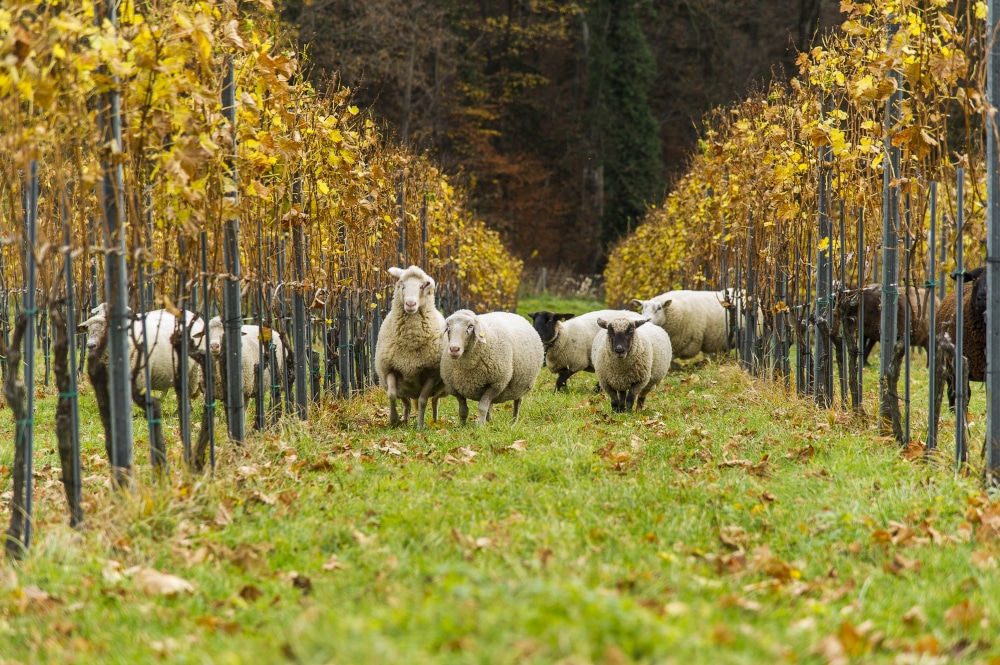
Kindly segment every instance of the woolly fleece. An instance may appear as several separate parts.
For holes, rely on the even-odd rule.
[[[446,320],[448,339],[440,356],[441,374],[448,392],[458,398],[461,409],[467,399],[482,400],[489,391],[493,395],[486,402],[480,401],[480,425],[485,424],[492,403],[515,401],[515,421],[521,398],[533,387],[541,368],[544,355],[543,346],[537,333],[526,319],[516,314],[497,312],[478,315],[469,310],[458,310]],[[453,345],[462,347],[461,355],[455,359],[450,355],[448,347]]]

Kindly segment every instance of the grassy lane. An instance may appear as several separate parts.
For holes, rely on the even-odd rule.
[[[1000,615],[1000,509],[979,491],[977,481],[954,476],[945,459],[930,465],[908,461],[867,426],[851,425],[843,414],[820,412],[773,386],[749,381],[733,364],[692,366],[671,375],[638,415],[613,417],[604,396],[591,394],[592,374],[571,378],[569,393],[554,394],[554,377],[545,370],[515,426],[505,404],[486,428],[458,427],[455,400],[444,401],[441,420],[424,433],[388,427],[385,395],[324,405],[312,424],[258,437],[239,450],[223,443],[215,479],[187,477],[179,471],[179,450],[173,449],[170,486],[151,486],[145,458],[137,470],[137,491],[128,501],[111,497],[91,394],[86,395],[85,498],[89,529],[77,535],[66,527],[51,426],[40,424],[37,542],[26,562],[0,565],[0,663],[147,663],[153,654],[176,663],[353,663],[902,662],[987,661],[1000,650],[996,636]],[[138,566],[180,576],[195,588],[174,596],[158,595],[156,581]],[[38,410],[40,423],[50,417],[51,398]],[[3,421],[0,435],[10,442],[11,424]],[[136,456],[146,458],[149,446],[139,442]],[[0,461],[9,467],[12,453],[8,445]]]

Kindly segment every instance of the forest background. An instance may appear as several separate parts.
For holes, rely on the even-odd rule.
[[[440,165],[470,192],[473,209],[529,267],[561,267],[586,274],[603,270],[608,247],[642,220],[648,207],[661,203],[673,179],[684,172],[706,113],[774,80],[785,80],[796,72],[795,57],[843,20],[837,0],[405,0],[288,0],[281,11],[314,64],[310,74],[317,87],[350,86],[360,107],[367,108],[412,149],[431,152]]]

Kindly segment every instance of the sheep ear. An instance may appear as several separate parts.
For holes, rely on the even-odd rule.
[[[428,294],[433,294],[434,292],[434,281],[431,279],[429,279],[424,282],[423,287],[428,289]]]
[[[666,300],[661,304],[661,308],[665,310],[671,305],[672,301],[673,300]]]
[[[636,329],[643,325],[649,321],[648,319],[642,319],[634,321],[634,326]]]
[[[575,317],[575,315],[571,313],[560,313],[554,315],[554,319],[557,321],[567,320]]]
[[[638,299],[632,299],[631,302],[632,305],[641,308],[645,305],[645,301]]]
[[[204,335],[204,331],[199,331],[191,334],[192,339],[201,339]]]
[[[400,268],[396,267],[389,267],[388,272],[394,277],[399,279],[404,272],[404,270]]]
[[[474,321],[474,332],[477,338],[485,342],[486,337],[481,325],[480,321],[477,317]]]
[[[90,320],[87,321],[78,325],[77,330],[78,333],[85,333],[89,331],[89,324]]]
[[[608,323],[603,319],[599,318],[597,322],[599,327],[603,329],[607,329],[608,325]]]

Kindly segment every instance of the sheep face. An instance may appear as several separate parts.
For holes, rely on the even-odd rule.
[[[556,336],[556,324],[560,321],[571,319],[575,315],[568,313],[554,313],[547,311],[541,311],[528,314],[533,319],[533,326],[535,330],[539,335],[544,345],[553,342]]]
[[[634,321],[624,318],[620,318],[610,321],[606,321],[602,319],[598,319],[598,325],[602,328],[607,330],[607,344],[613,354],[619,358],[625,358],[631,350],[635,335],[636,329],[647,322],[647,320],[642,320]]]
[[[221,352],[221,345],[225,333],[224,326],[220,317],[215,317],[210,320],[207,328],[208,340],[208,349],[212,356],[218,358]],[[206,331],[202,330],[191,334],[192,339],[196,340],[197,347],[204,349],[203,340]],[[247,336],[247,331],[241,329],[241,336]]]
[[[105,337],[107,332],[107,319],[102,315],[96,315],[78,325],[78,332],[86,333],[86,345],[88,352],[92,352],[98,347]]]
[[[985,274],[981,274],[975,281],[972,289],[971,300],[972,311],[975,313],[981,312],[984,318],[988,303],[988,296],[987,281]]]
[[[654,299],[646,300],[633,299],[632,303],[641,308],[641,312],[642,316],[656,325],[663,326],[666,322],[666,311],[669,307],[672,301],[668,299],[662,303]]]
[[[435,283],[433,279],[416,266],[412,266],[405,270],[395,267],[389,269],[390,274],[397,278],[397,282],[395,286],[394,301],[402,304],[404,314],[416,314],[420,308],[421,301],[425,298],[430,297],[432,303]]]
[[[478,340],[485,340],[485,335],[476,316],[463,313],[455,313],[445,321],[444,337],[447,339],[446,348],[451,358],[459,358]]]

